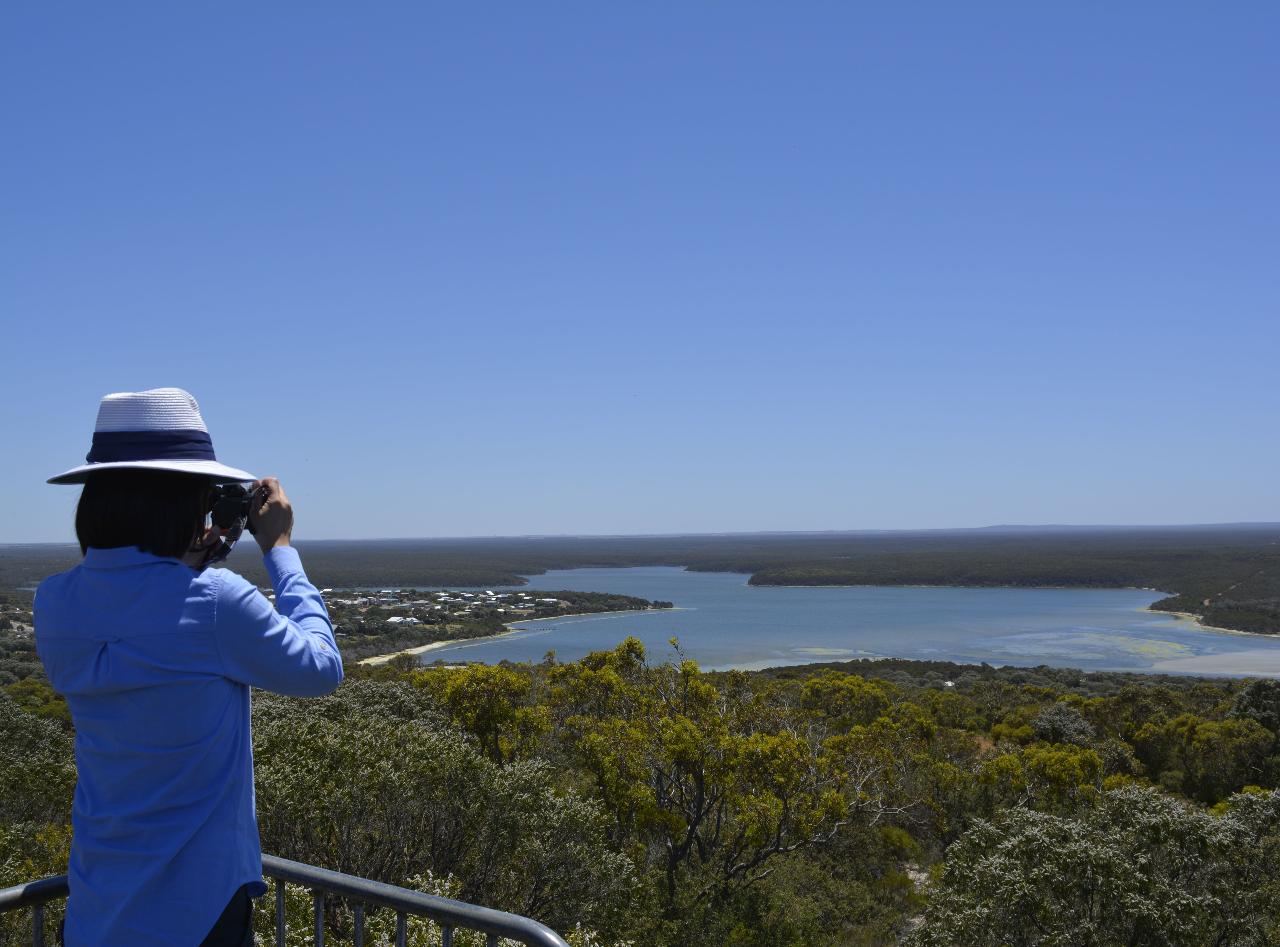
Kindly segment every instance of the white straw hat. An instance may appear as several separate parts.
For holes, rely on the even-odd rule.
[[[49,479],[50,484],[82,484],[90,473],[101,470],[129,468],[172,471],[204,475],[221,482],[251,481],[257,479],[252,474],[217,462],[210,437],[195,398],[187,391],[177,388],[160,388],[143,391],[108,394],[101,400],[91,448],[84,464]]]

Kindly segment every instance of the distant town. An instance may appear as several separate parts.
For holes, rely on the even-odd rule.
[[[321,589],[332,616],[341,613],[349,622],[356,614],[367,620],[380,619],[390,625],[438,624],[469,620],[493,614],[506,616],[510,620],[556,616],[568,603],[555,596],[536,596],[528,592],[463,591],[442,591],[426,593],[396,589],[385,589],[374,592],[354,592],[346,590]],[[263,589],[269,599],[275,599],[271,589]]]
[[[467,639],[502,634],[512,622],[618,611],[635,611],[674,607],[671,603],[609,593],[570,591],[541,592],[480,590],[362,589],[323,588],[323,593],[344,658],[361,659],[446,641]],[[264,589],[264,594],[273,599],[272,590]]]

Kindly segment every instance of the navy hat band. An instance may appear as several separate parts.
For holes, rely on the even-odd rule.
[[[94,432],[91,449],[86,458],[87,463],[98,463],[167,460],[201,460],[216,461],[211,439],[207,432],[195,430],[178,430],[174,431],[138,431]]]

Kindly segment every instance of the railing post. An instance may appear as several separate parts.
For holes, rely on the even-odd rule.
[[[276,947],[286,947],[285,893],[283,879],[274,878],[275,886],[276,916]]]
[[[364,904],[356,903],[353,910],[354,916],[354,947],[363,947],[364,941]]]
[[[324,894],[320,891],[314,891],[314,935],[315,947],[323,947],[324,937]]]
[[[32,907],[32,941],[33,947],[44,947],[44,908],[43,904],[37,904]]]

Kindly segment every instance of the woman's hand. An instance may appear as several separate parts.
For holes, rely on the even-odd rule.
[[[277,478],[267,477],[254,483],[253,496],[250,506],[249,521],[253,528],[255,538],[264,554],[277,546],[289,546],[293,521],[292,507]]]

